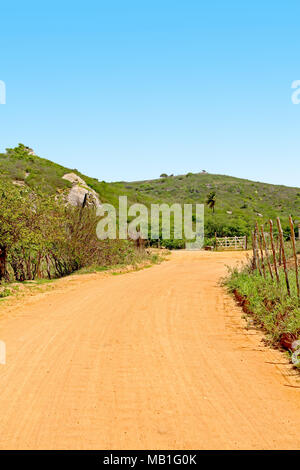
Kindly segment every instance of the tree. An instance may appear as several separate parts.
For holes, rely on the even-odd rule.
[[[169,176],[165,173],[163,173],[159,176],[162,178],[165,178]]]
[[[12,280],[20,282],[45,277],[60,277],[71,273],[86,266],[105,266],[113,264],[133,264],[135,257],[135,250],[131,241],[123,240],[97,240],[96,229],[99,220],[94,207],[85,204],[79,209],[66,204],[64,196],[52,195],[46,196],[25,186],[19,187],[0,176],[0,283],[4,280]]]
[[[40,261],[40,254],[45,243],[45,237],[41,230],[45,227],[45,218],[46,210],[43,200],[35,194],[31,192],[29,188],[20,188],[15,186],[9,182],[1,179],[0,182],[0,281],[7,277],[7,263],[9,262],[14,271],[16,280],[25,280],[25,271],[28,279],[32,279],[32,275],[36,270]]]
[[[206,203],[210,209],[212,209],[213,214],[215,210],[216,200],[216,195],[215,191],[213,191],[208,194],[206,199]]]
[[[6,245],[2,245],[1,243],[0,248],[0,281],[5,278],[6,274],[7,255],[7,249]]]

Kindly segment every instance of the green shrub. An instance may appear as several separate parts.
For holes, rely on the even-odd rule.
[[[0,287],[0,298],[4,298],[9,296],[10,294],[11,296],[11,293],[10,289],[6,288],[2,289]]]

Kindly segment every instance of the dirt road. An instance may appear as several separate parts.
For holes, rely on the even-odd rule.
[[[52,290],[6,306],[2,303],[0,309],[0,339],[7,343],[7,365],[0,365],[0,449],[243,449],[298,448],[300,443],[300,384],[283,354],[263,346],[260,332],[247,330],[239,308],[217,283],[226,271],[225,264],[235,264],[242,255],[238,253],[174,252],[169,261],[144,270],[116,276],[100,274],[81,276],[58,282]]]

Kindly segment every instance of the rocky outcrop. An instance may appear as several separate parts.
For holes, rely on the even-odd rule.
[[[90,188],[84,180],[74,173],[67,173],[62,178],[72,183],[72,187],[68,194],[67,199],[69,203],[73,206],[82,206],[85,198],[86,198],[86,204],[90,205],[94,205],[96,207],[100,207],[100,201],[98,195],[94,190]]]
[[[36,155],[33,149],[29,148],[30,147],[25,147],[25,150],[27,154],[32,156],[36,156]]]

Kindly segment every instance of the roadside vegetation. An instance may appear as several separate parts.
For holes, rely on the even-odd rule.
[[[297,288],[298,279],[296,269],[296,260],[299,267],[300,242],[295,243],[295,252],[293,248],[292,240],[288,240],[283,243],[285,258],[284,262],[279,242],[274,258],[270,246],[262,251],[264,258],[258,257],[259,251],[254,247],[253,256],[249,256],[247,262],[237,268],[229,270],[229,276],[223,281],[229,291],[233,294],[245,313],[249,322],[263,329],[267,335],[267,340],[270,344],[282,347],[292,352],[295,349],[293,343],[300,338],[300,300]],[[278,271],[278,279],[276,273]]]
[[[266,274],[266,278],[262,278],[257,272],[252,272],[251,267],[251,261],[240,270],[236,269],[232,270],[229,277],[225,282],[230,291],[234,294],[237,300],[241,305],[245,313],[250,315],[256,324],[265,330],[272,344],[280,344],[289,348],[292,342],[300,337],[300,306],[297,294],[294,269],[289,270],[289,277],[291,284],[291,297],[287,296],[286,292],[285,277],[283,269],[279,269],[280,281],[280,285],[276,284],[269,274]]]
[[[98,221],[94,207],[87,206],[81,208],[69,206],[59,197],[52,195],[47,195],[32,191],[29,187],[17,186],[8,181],[0,179],[0,282],[4,283],[16,281],[21,282],[46,278],[50,279],[61,277],[90,266],[106,266],[132,264],[148,256],[146,250],[137,250],[133,242],[125,240],[98,240],[96,234],[96,225]],[[2,289],[0,294],[3,296],[8,292]]]

